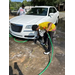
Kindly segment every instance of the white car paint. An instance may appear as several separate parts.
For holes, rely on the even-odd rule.
[[[10,21],[10,29],[9,29],[11,34],[14,36],[21,38],[28,39],[35,39],[37,36],[37,32],[36,31],[32,31],[32,29],[27,29],[26,26],[31,25],[37,24],[38,26],[39,23],[46,22],[51,22],[55,24],[57,20],[58,15],[59,17],[59,12],[58,11],[55,13],[50,13],[50,16],[49,13],[49,8],[54,7],[52,6],[37,6],[32,8],[48,8],[47,15],[45,16],[29,15],[24,15],[15,17],[11,19],[10,19],[9,23]],[[12,27],[13,25],[20,26],[22,26],[22,30],[19,32],[14,32],[16,31],[12,30]],[[25,37],[26,36],[28,37]],[[30,37],[29,38],[29,36],[30,36]],[[34,36],[34,37],[33,38],[33,36]]]

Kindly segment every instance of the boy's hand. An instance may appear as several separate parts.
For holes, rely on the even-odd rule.
[[[50,31],[48,30],[50,29],[46,29],[46,32]]]
[[[47,32],[48,32],[46,28],[47,27],[43,27],[43,29]]]

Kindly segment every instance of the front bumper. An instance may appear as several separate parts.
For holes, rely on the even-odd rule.
[[[25,39],[35,39],[37,36],[37,31],[27,30],[26,30],[19,32],[15,32],[11,30],[11,27],[9,30],[10,34],[14,35],[13,36]]]

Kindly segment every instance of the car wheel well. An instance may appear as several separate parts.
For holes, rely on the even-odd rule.
[[[57,26],[59,18],[59,15],[56,20],[55,26],[56,25]]]

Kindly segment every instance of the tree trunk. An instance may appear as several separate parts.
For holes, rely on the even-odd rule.
[[[60,4],[58,4],[58,9],[60,12]]]

